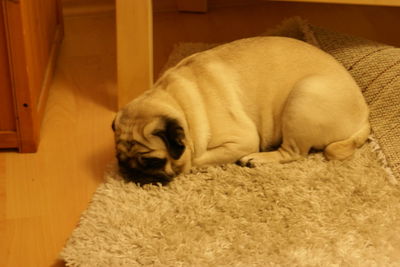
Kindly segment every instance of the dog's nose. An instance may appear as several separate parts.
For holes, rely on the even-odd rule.
[[[121,159],[121,158],[117,156],[118,166],[121,172],[124,173],[128,172],[131,167],[129,163],[129,161]]]
[[[152,157],[144,158],[146,157],[139,157],[138,160],[138,162],[143,168],[148,169],[161,169],[166,163],[167,161],[164,157],[164,159]]]
[[[172,181],[173,177],[174,176],[170,176],[163,173],[153,174],[144,173],[141,171],[136,169],[132,169],[132,168],[127,169],[123,167],[121,168],[120,166],[120,172],[125,180],[136,183],[141,185],[152,184],[156,185],[157,184],[167,185],[168,183]]]

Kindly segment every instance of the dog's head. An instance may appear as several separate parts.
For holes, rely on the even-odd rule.
[[[175,176],[187,170],[190,166],[190,152],[186,147],[186,139],[184,129],[177,119],[170,118],[163,115],[154,115],[152,111],[139,114],[128,114],[129,112],[122,110],[117,115],[113,122],[112,127],[115,133],[116,155],[121,173],[127,180],[142,184],[157,184],[155,183],[167,184]]]

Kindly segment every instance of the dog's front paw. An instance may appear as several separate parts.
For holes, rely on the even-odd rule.
[[[260,164],[257,160],[257,159],[250,155],[240,158],[237,162],[236,160],[236,164],[242,167],[254,168]]]
[[[281,162],[282,158],[282,154],[276,151],[271,151],[273,152],[265,152],[253,153],[245,156],[240,159],[236,162],[240,166],[253,168],[262,165],[277,162]]]

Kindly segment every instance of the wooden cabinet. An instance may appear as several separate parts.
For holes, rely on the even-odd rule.
[[[56,58],[63,34],[61,4],[59,0],[2,0],[0,6],[0,136],[0,148],[14,148],[22,152],[36,152],[39,142],[40,126],[46,102],[47,94],[55,66]]]

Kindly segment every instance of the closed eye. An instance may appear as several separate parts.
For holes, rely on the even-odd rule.
[[[142,167],[146,169],[159,169],[163,167],[166,163],[166,159],[164,157],[164,159],[152,157],[148,157],[148,158],[143,157],[141,158],[140,158],[139,162]]]

